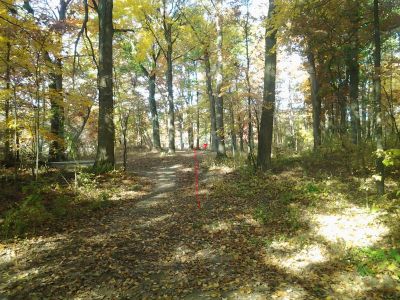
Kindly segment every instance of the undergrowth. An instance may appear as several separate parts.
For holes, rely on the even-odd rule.
[[[34,234],[42,230],[67,221],[75,220],[93,212],[101,210],[112,206],[111,194],[117,190],[116,185],[120,179],[120,174],[116,171],[103,175],[98,175],[90,169],[86,168],[78,171],[76,178],[73,174],[69,175],[69,181],[61,174],[41,178],[38,182],[22,183],[22,199],[14,203],[10,208],[5,211],[1,217],[1,235],[5,238],[10,238],[16,236],[24,236],[30,234]],[[141,189],[136,186],[136,190]]]

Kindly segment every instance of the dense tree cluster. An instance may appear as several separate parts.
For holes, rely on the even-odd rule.
[[[210,141],[211,150],[216,152],[218,158],[247,152],[250,162],[264,170],[271,168],[271,156],[276,156],[282,147],[287,151],[296,152],[310,148],[316,151],[325,146],[375,150],[379,192],[383,193],[385,150],[398,147],[400,140],[399,122],[400,64],[400,6],[397,0],[270,0],[262,16],[253,16],[257,5],[249,0],[234,2],[219,0],[186,1],[182,0],[80,0],[0,0],[0,34],[1,115],[0,120],[2,160],[6,166],[33,165],[37,175],[40,161],[56,161],[96,156],[96,165],[112,169],[120,153],[125,167],[129,148],[139,146],[172,152],[177,148],[199,148],[201,143]],[[299,56],[308,74],[304,81],[295,83],[284,97],[278,95],[279,82],[288,80],[287,71],[279,68],[280,63],[295,54]],[[295,94],[301,94],[296,106],[292,101]]]

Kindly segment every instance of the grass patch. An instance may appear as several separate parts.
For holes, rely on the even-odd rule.
[[[398,280],[400,279],[400,254],[399,249],[388,249],[368,247],[364,247],[351,250],[348,258],[351,263],[355,265],[358,273],[362,276],[373,276],[382,273],[388,273],[394,277]]]

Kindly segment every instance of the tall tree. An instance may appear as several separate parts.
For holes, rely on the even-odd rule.
[[[358,38],[359,30],[359,21],[360,5],[359,1],[348,0],[350,24],[350,35],[351,39],[349,42],[349,48],[347,52],[347,62],[349,77],[349,85],[350,107],[351,129],[352,142],[355,144],[359,144],[361,137],[360,123],[359,106],[359,89],[360,75],[359,52],[359,36]]]
[[[375,126],[377,159],[376,160],[376,169],[378,174],[377,183],[377,188],[378,194],[383,195],[384,193],[384,177],[383,152],[382,129],[382,122],[381,99],[381,44],[380,15],[379,17],[380,9],[379,0],[374,0],[373,12],[374,20],[373,24],[374,30],[374,75],[373,79],[374,91],[375,116],[376,120]]]
[[[148,70],[143,64],[140,64],[143,72],[148,80],[149,101],[149,105],[152,121],[152,136],[153,148],[157,150],[161,150],[160,134],[158,113],[157,109],[157,105],[155,97],[156,89],[156,80],[157,62],[160,55],[161,51],[160,49],[156,49],[156,45],[157,44],[153,43],[150,56],[151,66]]]
[[[49,150],[49,159],[53,161],[59,161],[65,159],[65,148],[64,125],[65,118],[64,111],[63,80],[63,64],[61,56],[61,53],[57,53],[54,59],[51,59],[49,55],[47,55],[48,60],[52,63],[52,71],[50,75],[52,81],[49,87],[51,91],[51,97],[50,101],[51,109],[51,131],[53,138],[50,143]],[[56,43],[60,46],[57,48],[62,49],[62,39],[65,28],[67,9],[72,0],[60,0],[58,9],[59,15],[58,21],[59,23],[56,35]]]
[[[315,56],[310,47],[307,51],[308,68],[308,72],[310,76],[311,88],[312,115],[313,121],[313,139],[314,151],[318,149],[321,144],[321,103],[320,86],[317,75],[317,69],[315,60]]]
[[[217,53],[216,76],[216,119],[217,153],[217,157],[222,157],[226,156],[226,153],[224,137],[224,119],[223,96],[223,92],[222,88],[223,80],[223,54],[222,52],[223,34],[222,28],[223,24],[222,8],[223,0],[216,0],[216,18],[217,42]]]
[[[113,53],[112,49],[113,33],[113,19],[112,15],[113,9],[113,0],[99,0],[98,6],[99,28],[99,52],[98,75],[99,112],[98,125],[98,145],[95,166],[114,166],[115,163],[114,150],[115,130],[113,116],[114,116],[113,89]]]
[[[211,141],[211,150],[217,152],[218,148],[217,131],[216,119],[215,98],[213,91],[212,84],[211,65],[209,52],[207,47],[204,51],[204,59],[203,57],[205,67],[206,83],[207,97],[208,95],[210,109]]]
[[[249,41],[250,35],[250,9],[249,11],[250,0],[246,0],[246,17],[244,27],[245,39],[246,61],[245,76],[246,78],[247,92],[248,126],[248,153],[250,158],[253,155],[254,147],[253,124],[252,126],[252,106],[251,104],[252,100],[251,95],[250,70],[250,58],[249,47],[250,39]]]
[[[265,54],[264,77],[264,83],[263,100],[259,135],[258,142],[258,154],[257,161],[258,167],[262,170],[268,170],[271,166],[271,157],[273,133],[273,124],[275,104],[276,71],[276,64],[277,60],[276,53],[276,30],[272,23],[272,19],[274,15],[275,5],[274,0],[270,0],[268,11],[268,23],[266,27],[265,40]]]

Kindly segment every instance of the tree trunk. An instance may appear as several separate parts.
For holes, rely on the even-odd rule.
[[[6,166],[11,165],[13,159],[12,156],[10,141],[11,140],[10,121],[10,110],[11,88],[11,64],[10,60],[11,52],[11,43],[7,41],[6,64],[6,88],[5,103],[4,107],[5,117],[5,125],[6,125],[4,137],[4,161]]]
[[[247,98],[248,120],[248,152],[251,157],[253,155],[254,147],[253,127],[252,122],[252,110],[251,101],[252,103],[251,95],[250,72],[250,66],[249,43],[249,19],[250,15],[249,10],[249,1],[246,2],[247,8],[246,19],[244,31],[245,33],[245,39],[246,61],[246,68],[245,73],[247,89]]]
[[[317,78],[316,66],[315,61],[314,55],[310,49],[307,54],[308,61],[309,65],[308,71],[310,76],[311,84],[311,93],[312,107],[313,127],[314,151],[318,149],[321,144],[321,125],[320,127],[321,119],[321,99],[319,93],[319,84]]]
[[[156,99],[155,101],[156,81],[156,77],[155,70],[153,70],[151,74],[150,73],[148,77],[149,83],[149,103],[152,120],[152,131],[153,143],[153,147],[158,150],[161,150],[160,134],[159,123],[157,108]]]
[[[379,0],[374,0],[374,67],[374,76],[373,80],[374,82],[375,118],[376,116],[375,124],[376,144],[377,154],[376,165],[376,169],[378,174],[377,183],[377,191],[379,195],[384,195],[384,182],[385,178],[383,160],[383,155],[382,128],[382,122],[381,99],[381,45],[380,28],[379,5]]]
[[[350,51],[348,62],[349,81],[349,85],[350,107],[351,133],[352,139],[353,144],[357,144],[360,142],[361,138],[360,124],[359,105],[359,69],[358,54],[358,50],[359,49],[355,48]]]
[[[196,149],[200,149],[200,114],[199,99],[200,95],[198,82],[197,73],[197,69],[195,74],[196,76]]]
[[[209,99],[210,107],[210,112],[211,134],[211,147],[212,151],[217,152],[218,144],[217,145],[216,124],[216,119],[215,102],[215,98],[213,93],[212,84],[211,72],[210,59],[208,50],[205,50],[204,57],[206,80],[207,94]]]
[[[240,113],[238,117],[239,137],[239,142],[240,152],[244,152],[244,142],[243,138],[244,132],[242,118],[241,120]]]
[[[223,94],[222,88],[223,80],[223,66],[222,43],[223,36],[222,27],[222,0],[217,0],[216,5],[216,20],[217,42],[217,53],[216,76],[216,121],[217,151],[217,157],[225,157],[226,155],[224,136],[224,119],[223,98],[222,94]]]
[[[95,166],[107,166],[110,168],[114,166],[115,162],[114,150],[115,130],[113,116],[113,60],[112,42],[113,40],[113,21],[112,16],[113,0],[99,0],[98,5],[99,27],[99,58],[98,81],[99,103],[98,132],[98,145]]]
[[[230,106],[229,104],[230,120],[230,131],[232,146],[232,151],[234,157],[237,152],[237,139],[235,125],[234,113],[233,104],[233,100],[231,97]]]
[[[183,111],[178,112],[178,121],[179,127],[180,143],[180,150],[184,150],[184,143],[183,138],[184,126]]]
[[[64,123],[65,119],[64,108],[63,83],[63,72],[62,59],[59,57],[52,61],[53,72],[50,75],[52,81],[48,88],[52,91],[50,100],[51,110],[51,126],[50,130],[52,134],[53,138],[50,143],[49,148],[49,161],[58,161],[65,160],[66,156],[65,150],[66,150],[64,131]],[[59,22],[63,22],[66,20],[66,16],[68,3],[64,0],[60,0],[59,17]],[[58,42],[62,47],[62,32],[60,31],[57,36]],[[58,52],[58,56],[62,55]]]
[[[164,30],[165,38],[167,42],[166,61],[167,59],[167,71],[166,78],[167,82],[168,98],[168,132],[169,150],[170,154],[175,152],[175,118],[174,107],[173,84],[173,70],[172,59],[173,51],[172,34],[172,30],[171,25],[167,25],[167,28]]]
[[[258,143],[258,154],[257,161],[258,167],[262,170],[268,170],[271,166],[271,156],[273,132],[273,124],[275,104],[276,60],[277,60],[276,53],[276,30],[269,25],[266,29],[265,40],[265,58],[264,81],[263,101],[259,134]],[[269,22],[273,16],[275,7],[274,0],[269,1],[268,18]]]

